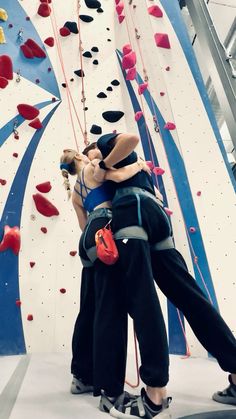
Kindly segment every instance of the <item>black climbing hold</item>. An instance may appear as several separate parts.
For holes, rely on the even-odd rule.
[[[119,121],[124,115],[124,112],[120,111],[105,111],[107,112],[103,112],[102,115],[105,120],[112,123]]]
[[[102,128],[100,126],[93,124],[90,130],[90,133],[94,134],[99,135],[102,133]]]

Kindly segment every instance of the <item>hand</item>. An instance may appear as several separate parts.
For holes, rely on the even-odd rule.
[[[99,164],[100,160],[98,159],[94,160],[93,160],[94,172],[93,177],[97,182],[101,183],[105,180],[106,172],[106,171],[100,168]]]
[[[151,175],[151,170],[149,166],[147,165],[146,161],[139,159],[138,158],[138,163],[141,168],[141,170],[145,171],[146,172],[150,175]]]

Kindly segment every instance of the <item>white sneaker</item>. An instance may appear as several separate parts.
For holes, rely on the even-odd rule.
[[[71,385],[70,392],[73,394],[80,394],[89,393],[93,392],[93,386],[89,385],[83,383],[81,379],[77,379],[77,378],[73,376],[73,379]]]

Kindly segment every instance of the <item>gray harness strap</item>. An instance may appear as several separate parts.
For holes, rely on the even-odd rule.
[[[81,256],[80,259],[84,268],[85,266],[87,268],[88,267],[92,267],[93,265],[93,263],[89,260],[83,259]]]
[[[175,248],[173,240],[173,238],[169,236],[165,239],[159,242],[158,242],[151,246],[151,250],[158,250],[156,251],[171,249],[171,248]]]
[[[94,246],[88,249],[87,250],[87,255],[91,262],[94,263],[97,258],[96,246]]]
[[[114,238],[117,240],[118,239],[139,239],[143,240],[148,241],[148,237],[146,232],[142,227],[138,226],[128,226],[130,227],[126,227],[119,230],[114,234]]]

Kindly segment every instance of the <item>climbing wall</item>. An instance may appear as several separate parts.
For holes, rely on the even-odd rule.
[[[235,251],[235,198],[234,185],[222,143],[203,83],[181,16],[178,3],[173,0],[150,1],[74,0],[64,3],[59,0],[45,2],[37,0],[0,0],[0,120],[0,241],[0,354],[70,351],[74,321],[79,310],[79,300],[81,265],[77,253],[80,232],[71,202],[67,201],[59,168],[59,160],[63,149],[68,148],[82,150],[87,143],[97,140],[102,132],[137,132],[142,140],[137,151],[153,166],[153,179],[163,194],[166,211],[172,223],[176,245],[186,259],[189,268],[209,300],[220,311],[232,330],[236,330],[235,317],[233,311],[236,291],[232,270]],[[169,335],[170,353],[207,356],[206,352],[196,340],[182,314],[159,293]]]

